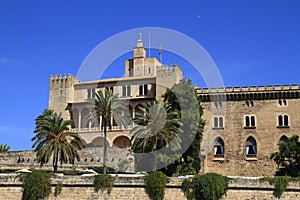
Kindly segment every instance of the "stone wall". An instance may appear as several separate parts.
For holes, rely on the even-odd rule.
[[[139,200],[149,200],[148,196],[145,192],[143,179],[142,175],[118,175],[116,178],[115,184],[110,194],[100,192],[94,192],[93,177],[75,176],[56,176],[56,178],[52,178],[52,193],[47,200],[53,200],[57,199],[64,200],[74,199],[79,200],[92,200],[101,199],[110,200],[114,199]],[[235,199],[246,200],[264,200],[275,199],[273,196],[273,187],[267,182],[260,182],[258,178],[242,177],[233,177],[230,182],[229,189],[227,192],[227,196],[222,198],[222,200],[231,200]],[[22,184],[18,178],[16,178],[17,174],[0,174],[0,200],[17,200],[21,199],[22,193]],[[182,200],[186,199],[181,190],[181,183],[183,179],[175,178],[169,178],[165,192],[165,200]],[[300,187],[298,183],[290,183],[287,189],[283,194],[281,198],[283,200],[295,200],[300,198]],[[56,199],[53,195],[55,186],[60,181],[63,185],[61,194]]]
[[[270,154],[274,152],[278,151],[278,144],[281,138],[300,134],[300,127],[298,122],[300,118],[299,112],[300,104],[300,91],[298,85],[285,86],[247,87],[240,87],[220,89],[213,88],[211,89],[198,89],[198,94],[201,99],[204,110],[203,118],[206,122],[204,129],[204,134],[201,146],[201,152],[203,161],[202,173],[214,172],[229,176],[273,176],[277,169],[275,162],[270,159]],[[256,143],[256,153],[251,155],[247,155],[247,140],[252,137]],[[219,138],[224,142],[223,149],[223,155],[218,155],[214,152],[215,142]],[[214,121],[215,117],[223,117],[223,127],[216,127]],[[279,116],[288,116],[288,124],[283,126],[279,122]],[[253,116],[255,122],[253,126],[246,126],[246,117]],[[281,104],[284,100],[285,104]]]
[[[36,161],[36,155],[34,151],[27,150],[29,151],[15,151],[0,153],[0,169],[5,170],[7,169],[12,170],[16,170],[25,168],[30,169],[40,169],[40,165]],[[118,170],[121,170],[127,172],[134,172],[134,157],[132,153],[128,149],[124,148],[113,147],[109,147],[107,156],[107,166],[112,167]],[[91,166],[103,166],[103,147],[94,147],[92,148],[86,148],[79,151],[80,161],[78,162],[76,161],[74,165],[66,164],[59,166],[58,170],[67,169],[85,169]],[[42,169],[52,170],[52,160],[50,160],[48,164],[44,165]]]

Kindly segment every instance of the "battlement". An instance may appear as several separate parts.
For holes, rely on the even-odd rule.
[[[177,72],[182,73],[182,71],[180,67],[176,64],[172,65],[171,63],[168,67],[168,65],[163,66],[165,65],[157,66],[157,71],[158,75],[160,73],[164,73]]]
[[[50,75],[50,89],[61,88],[69,87],[70,86],[74,83],[78,83],[81,81],[74,76],[70,74],[66,75],[67,74],[60,74],[58,75]]]
[[[200,88],[197,86],[195,86],[196,91],[197,89],[198,94],[218,93],[231,93],[250,92],[270,92],[275,91],[273,92],[282,91],[299,90],[299,85],[297,84],[293,84],[289,85],[276,85],[258,86],[246,86],[238,87],[212,88]]]
[[[78,80],[76,81],[80,82],[79,79],[78,79],[74,76],[69,73],[68,75],[64,74],[54,75],[50,75],[50,81],[59,81],[59,80],[63,81],[67,81],[68,79],[71,80]]]
[[[252,86],[248,87],[248,86],[237,87],[215,88],[201,88],[195,87],[196,90],[202,102],[219,101],[230,101],[251,100],[274,99],[289,99],[300,98],[299,85],[297,84],[293,84],[291,85],[282,85]]]

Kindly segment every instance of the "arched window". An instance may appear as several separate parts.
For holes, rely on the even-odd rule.
[[[95,98],[96,89],[94,87],[92,90],[92,98]]]
[[[214,128],[217,128],[218,126],[218,117],[214,117]]]
[[[143,86],[141,84],[139,87],[139,95],[143,96],[141,95],[143,95]]]
[[[246,116],[245,119],[245,126],[248,127],[250,126],[250,120],[249,116]]]
[[[289,119],[288,115],[278,115],[278,127],[289,127]]]
[[[140,96],[147,95],[148,95],[148,85],[146,84],[142,85],[140,85],[139,88],[139,94]]]
[[[288,119],[288,115],[284,115],[284,126],[288,126],[289,124]]]
[[[224,125],[223,124],[223,117],[219,117],[219,126],[221,129]]]
[[[282,115],[279,115],[278,118],[278,126],[283,126],[283,119]]]
[[[247,139],[246,144],[246,156],[249,157],[256,157],[257,155],[257,147],[255,139],[251,136]]]
[[[214,157],[224,157],[224,144],[223,140],[219,137],[218,137],[214,145]]]
[[[281,106],[287,106],[287,100],[285,99],[279,99],[278,101],[278,105]]]
[[[255,117],[253,116],[251,116],[251,127],[255,127]]]
[[[148,85],[146,83],[144,86],[144,95],[148,95]]]
[[[127,86],[127,96],[131,96],[131,87],[129,86]]]
[[[280,138],[279,143],[283,142],[287,142],[288,139],[287,136],[284,135]]]
[[[255,128],[256,126],[256,119],[254,115],[246,115],[245,118],[245,128]]]
[[[125,97],[126,95],[126,86],[123,86],[122,89],[122,96]]]
[[[87,97],[88,99],[92,97],[91,91],[92,93],[91,89],[88,89],[87,92]]]
[[[224,127],[224,120],[223,116],[215,116],[213,119],[213,128],[216,129],[223,129]]]

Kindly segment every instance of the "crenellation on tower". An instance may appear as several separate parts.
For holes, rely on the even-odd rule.
[[[290,85],[283,85],[282,88],[284,90],[289,90],[290,89]]]
[[[299,85],[297,84],[291,84],[290,89],[295,90],[299,89]]]
[[[249,89],[250,87],[249,91],[257,91],[257,87],[255,86],[250,86]]]
[[[239,87],[234,87],[233,90],[235,92],[240,92],[241,90],[241,88]]]
[[[241,92],[242,91],[249,91],[249,87],[247,86],[242,86]]]
[[[278,85],[256,86],[250,86],[234,87],[216,88],[198,88],[198,93],[224,93],[222,92],[231,93],[252,92],[271,92],[282,91],[299,90],[299,86],[298,84],[284,85],[280,85],[276,84]]]
[[[70,74],[66,75],[67,74],[60,74],[58,75],[50,75],[50,84],[49,97],[48,108],[62,113],[63,118],[67,119],[71,119],[70,118],[67,108],[68,102],[72,101],[73,100],[74,92],[74,84],[81,82],[75,77]]]
[[[263,86],[258,86],[257,89],[259,91],[264,91],[265,89],[265,87]]]

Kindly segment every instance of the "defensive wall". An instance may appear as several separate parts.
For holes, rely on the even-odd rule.
[[[40,169],[40,164],[36,160],[36,153],[33,151],[27,150],[29,151],[15,151],[0,153],[0,170],[17,170],[26,168],[27,169]],[[91,148],[86,148],[79,151],[80,160],[78,163],[76,160],[74,165],[66,164],[59,166],[58,170],[64,169],[66,170],[77,169],[75,170],[85,169],[92,166],[102,166],[103,162],[103,148],[99,147],[95,147]],[[124,149],[115,147],[109,147],[108,149],[107,165],[121,171],[130,172],[134,172],[134,157],[132,153],[128,149]],[[50,160],[49,163],[44,165],[41,169],[53,170],[52,164],[52,160]]]
[[[114,199],[139,200],[149,200],[149,198],[145,191],[144,178],[140,175],[117,175],[115,178],[115,183],[113,189],[108,195],[106,191],[102,193],[101,191],[97,192],[94,191],[93,177],[79,176],[64,176],[58,175],[52,179],[52,192],[48,198],[48,200],[67,200],[71,199],[82,200],[93,200],[100,199],[110,200]],[[266,182],[260,182],[259,178],[235,177],[230,180],[229,189],[227,195],[222,198],[222,200],[232,200],[236,199],[245,200],[266,200],[275,199],[273,196],[273,186]],[[20,200],[22,196],[22,183],[17,176],[17,174],[0,174],[0,200]],[[176,178],[168,178],[168,182],[165,191],[165,200],[184,200],[186,199],[181,189],[181,184],[184,179]],[[299,183],[290,183],[286,190],[281,197],[282,200],[295,200],[300,198],[300,190]],[[61,193],[56,197],[53,196],[55,185],[59,182],[63,184]]]

